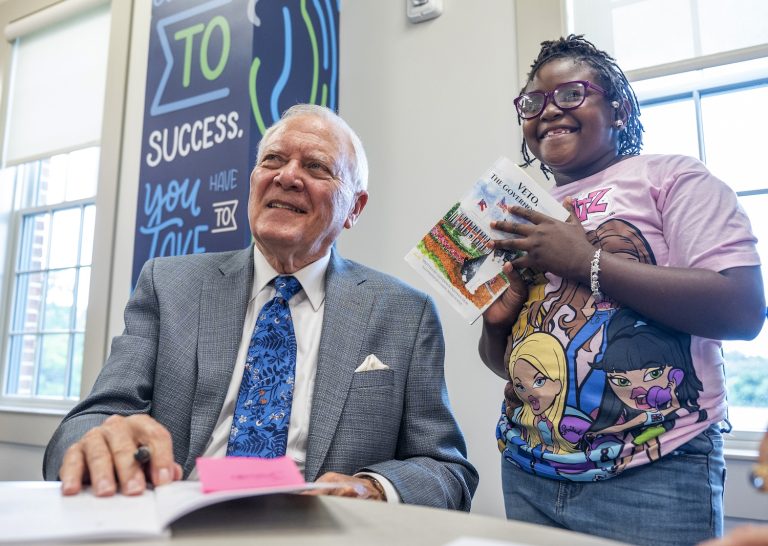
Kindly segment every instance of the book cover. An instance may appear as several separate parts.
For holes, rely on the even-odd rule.
[[[490,240],[509,238],[511,234],[491,229],[491,221],[510,220],[525,222],[522,218],[511,214],[510,208],[516,205],[535,210],[562,221],[567,220],[568,214],[564,207],[522,169],[507,158],[501,157],[477,180],[459,202],[455,203],[406,256],[405,260],[470,323],[474,322],[482,313],[509,286],[509,280],[502,272],[503,263],[517,257],[518,252],[490,249]],[[526,269],[518,272],[528,284],[545,283],[544,273]]]

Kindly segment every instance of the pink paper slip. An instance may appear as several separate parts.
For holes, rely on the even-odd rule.
[[[196,462],[203,493],[244,489],[263,489],[290,486],[300,486],[305,485],[304,478],[293,460],[288,457],[281,457],[268,459],[251,457],[199,457]]]

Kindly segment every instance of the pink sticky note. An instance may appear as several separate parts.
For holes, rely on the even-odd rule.
[[[304,484],[304,478],[293,460],[288,457],[282,457],[267,459],[251,457],[199,457],[196,462],[203,492],[224,491],[240,489],[250,489],[271,488],[289,486],[300,486]]]

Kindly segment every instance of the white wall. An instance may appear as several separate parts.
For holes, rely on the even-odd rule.
[[[512,101],[517,89],[514,4],[506,0],[483,0],[481,10],[477,2],[446,0],[442,17],[415,25],[406,21],[404,1],[346,0],[341,8],[340,113],[359,132],[370,158],[370,201],[357,226],[343,235],[338,247],[346,256],[395,275],[428,292],[427,284],[403,260],[404,255],[499,155],[515,156],[520,144]],[[479,325],[469,326],[442,300],[437,300],[446,338],[446,374],[451,400],[468,443],[470,459],[480,471],[481,479],[472,509],[486,514],[503,515],[494,425],[498,417],[504,382],[486,369],[477,356]]]

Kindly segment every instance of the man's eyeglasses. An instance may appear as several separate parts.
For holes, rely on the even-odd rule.
[[[558,84],[552,92],[533,91],[521,94],[513,101],[520,117],[524,119],[532,119],[538,117],[543,111],[550,97],[559,110],[571,110],[579,107],[584,103],[587,93],[587,88],[591,88],[603,94],[607,93],[602,87],[585,80],[578,80]]]

